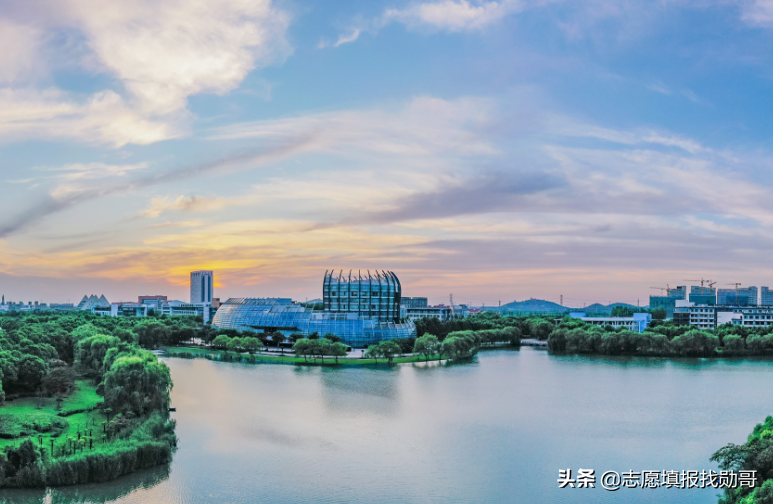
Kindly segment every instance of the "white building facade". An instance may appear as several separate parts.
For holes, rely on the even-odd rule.
[[[214,272],[210,270],[202,270],[191,272],[190,281],[190,304],[206,303],[211,304],[213,298]]]

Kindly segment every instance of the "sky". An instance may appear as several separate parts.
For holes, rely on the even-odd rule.
[[[104,294],[113,302],[156,293],[187,300],[190,270],[215,269],[215,296],[317,298],[325,270],[393,270],[400,278],[405,296],[427,296],[432,304],[449,301],[489,305],[536,297],[575,306],[612,301],[646,304],[659,287],[693,284],[706,277],[729,289],[731,283],[773,286],[773,170],[773,0],[286,0],[0,0],[0,294],[13,301],[78,302],[84,294]]]

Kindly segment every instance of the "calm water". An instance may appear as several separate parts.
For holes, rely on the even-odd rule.
[[[556,357],[528,348],[519,351],[483,352],[474,364],[451,366],[402,366],[378,369],[349,368],[325,369],[278,365],[244,365],[195,360],[168,359],[175,385],[172,396],[180,444],[171,466],[133,475],[115,482],[53,491],[4,492],[0,496],[11,502],[228,503],[276,503],[319,502],[391,503],[594,502],[637,503],[652,502],[715,503],[717,490],[649,490],[557,489],[558,468],[592,468],[598,471],[716,469],[708,460],[712,452],[729,442],[742,443],[754,425],[773,412],[767,391],[773,389],[773,363],[764,361],[722,361]]]

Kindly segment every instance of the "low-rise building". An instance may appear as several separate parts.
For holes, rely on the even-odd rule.
[[[161,307],[161,313],[170,316],[202,316],[204,323],[210,322],[218,309],[210,303],[187,303],[179,301],[170,301],[165,303]]]
[[[409,319],[413,321],[423,318],[436,318],[442,321],[448,320],[454,318],[463,318],[469,315],[467,305],[459,305],[447,306],[442,304],[430,307],[429,306],[413,308],[409,308],[402,304],[401,317]]]
[[[573,312],[569,314],[571,318],[579,319],[590,324],[602,326],[611,326],[616,328],[623,327],[635,332],[641,333],[648,327],[652,319],[651,313],[634,313],[632,317],[588,317],[585,312]]]
[[[77,310],[88,311],[93,311],[94,308],[110,308],[111,304],[105,297],[103,294],[99,297],[92,294],[91,296],[84,296],[76,308]]]
[[[143,317],[148,315],[148,306],[140,303],[126,303],[121,302],[117,303],[111,303],[109,307],[99,306],[95,306],[91,311],[95,314],[105,316]]]
[[[735,307],[708,305],[690,305],[692,306],[677,307],[674,320],[681,325],[692,325],[699,329],[710,330],[727,323],[749,327],[765,327],[773,325],[773,306],[761,307],[762,306]],[[681,317],[677,320],[676,314]]]
[[[428,307],[428,299],[425,297],[401,297],[401,304],[407,308],[424,308]]]

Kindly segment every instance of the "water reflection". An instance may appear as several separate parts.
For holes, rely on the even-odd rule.
[[[322,368],[319,373],[323,404],[329,414],[351,417],[376,415],[387,417],[393,417],[399,414],[400,408],[400,366],[388,366],[368,368],[351,368],[343,373],[334,368]]]
[[[716,470],[709,458],[714,451],[729,442],[742,443],[754,425],[773,411],[758,391],[773,387],[773,368],[769,359],[717,360],[571,356],[552,356],[543,350],[528,349],[482,351],[472,364],[450,365],[434,362],[375,368],[347,367],[262,366],[167,358],[175,384],[172,395],[180,442],[169,473],[167,468],[146,471],[110,483],[45,491],[0,492],[0,502],[96,503],[229,504],[317,502],[367,504],[416,503],[420,504],[526,502],[530,503],[585,502],[640,504],[665,501],[686,504],[716,503],[716,491],[588,492],[558,490],[556,482],[558,468],[590,467],[599,470]]]
[[[168,479],[170,474],[170,464],[160,466],[131,474],[110,482],[57,488],[42,490],[0,490],[0,502],[4,504],[35,504],[39,503],[48,504],[104,503],[117,500],[133,492],[145,489],[149,489]]]

